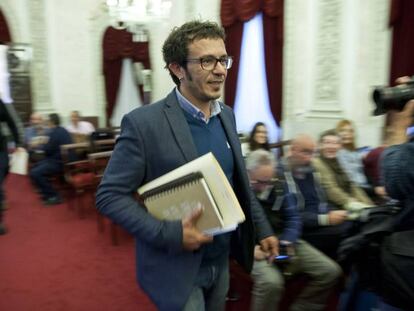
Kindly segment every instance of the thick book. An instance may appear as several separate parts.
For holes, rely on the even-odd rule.
[[[245,216],[236,197],[232,188],[218,162],[212,153],[208,153],[146,184],[137,190],[149,213],[158,219],[163,220],[178,220],[190,214],[195,208],[202,207],[203,211],[196,225],[199,230],[209,234],[214,235],[230,231],[235,229],[237,225],[245,220]]]

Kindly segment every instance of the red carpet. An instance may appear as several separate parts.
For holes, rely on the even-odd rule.
[[[43,311],[120,310],[124,311],[133,310],[151,311],[156,309],[138,287],[135,280],[134,243],[133,239],[120,233],[120,246],[111,246],[108,225],[104,233],[98,232],[95,214],[91,212],[83,219],[79,219],[75,211],[69,210],[65,204],[44,208],[31,186],[27,177],[9,175],[5,187],[9,209],[6,212],[5,221],[10,233],[0,237],[0,310],[23,311]]]
[[[104,233],[98,232],[96,216],[92,207],[84,219],[79,219],[74,210],[68,209],[66,203],[49,207],[44,207],[33,190],[27,177],[10,174],[5,185],[8,208],[5,215],[5,221],[10,233],[0,237],[0,310],[21,311],[99,311],[103,310],[116,311],[152,311],[157,310],[137,285],[135,279],[135,249],[133,239],[126,234],[119,233],[120,246],[112,246],[107,224]],[[247,311],[249,307],[251,282],[246,274],[236,266],[232,266],[232,288],[240,297],[238,301],[227,303],[226,311]],[[286,289],[293,295],[285,295],[279,310],[286,310],[299,289],[294,287]],[[335,310],[337,298],[333,296],[327,310]]]

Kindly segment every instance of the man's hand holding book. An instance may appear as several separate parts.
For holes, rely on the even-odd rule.
[[[183,237],[183,247],[185,250],[192,251],[196,250],[201,247],[202,244],[209,243],[213,241],[213,237],[205,234],[196,228],[196,224],[198,220],[203,212],[203,208],[200,206],[191,213],[191,214],[186,217],[182,219]]]

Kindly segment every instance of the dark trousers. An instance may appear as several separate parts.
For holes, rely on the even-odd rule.
[[[50,176],[54,174],[62,173],[63,169],[61,163],[51,160],[46,159],[36,163],[34,167],[30,171],[30,177],[35,186],[37,186],[41,192],[43,199],[47,199],[58,195],[57,191],[54,189],[49,179]]]
[[[303,239],[322,252],[334,260],[338,259],[337,258],[337,253],[339,245],[343,239],[349,236],[352,231],[353,223],[349,222],[346,222],[341,224],[333,226],[328,226],[315,228],[311,230],[304,230],[302,236]]]
[[[382,265],[381,295],[386,303],[404,310],[412,310],[414,301],[414,251],[412,247],[413,243],[407,241],[413,241],[414,237],[414,230],[409,230],[396,232],[385,238],[384,242],[381,249],[381,267]]]
[[[5,197],[3,187],[4,180],[8,173],[9,167],[9,157],[7,151],[0,151],[0,209],[2,209],[3,204]]]

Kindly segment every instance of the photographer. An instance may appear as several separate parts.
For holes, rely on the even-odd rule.
[[[407,132],[407,128],[411,126],[413,122],[414,108],[414,100],[405,101],[402,112],[390,111],[389,126],[393,134],[391,146],[384,151],[382,162],[382,169],[386,191],[392,198],[400,201],[402,206],[401,212],[396,216],[393,233],[384,239],[381,251],[382,277],[381,286],[381,295],[384,302],[393,306],[407,310],[411,309],[414,301],[414,139],[408,140]],[[405,77],[397,79],[397,83],[402,84],[412,82],[412,79]]]
[[[414,269],[414,224],[414,140],[403,143],[406,138],[406,129],[411,123],[412,116],[414,112],[414,101],[412,100],[406,106],[404,110],[400,113],[394,113],[392,117],[391,125],[394,129],[394,143],[402,143],[391,147],[384,151],[382,163],[386,191],[392,198],[400,200],[404,210],[397,216],[395,229],[393,234],[386,238],[383,247],[381,257],[384,270],[383,275],[383,284],[382,293],[384,300],[398,307],[407,308],[410,304],[414,302]]]

